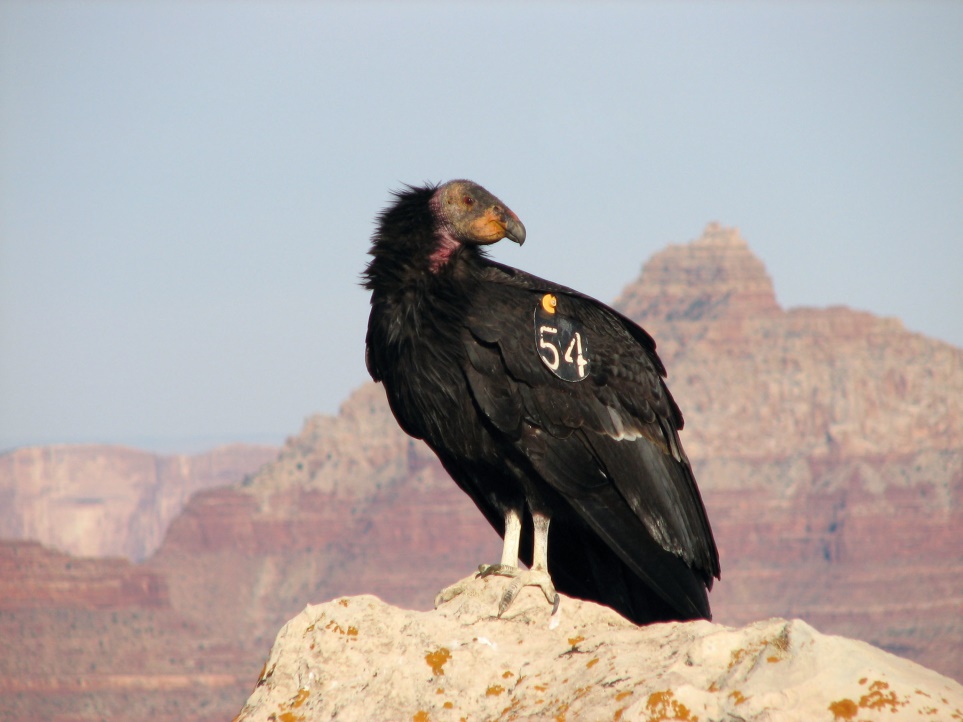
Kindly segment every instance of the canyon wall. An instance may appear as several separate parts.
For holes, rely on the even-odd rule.
[[[656,337],[673,393],[687,418],[683,439],[699,481],[722,557],[722,578],[710,596],[716,623],[739,626],[770,617],[799,618],[822,631],[861,639],[963,680],[963,504],[963,350],[906,330],[899,321],[844,308],[782,310],[763,266],[736,231],[711,224],[699,240],[657,253],[615,301],[620,310],[638,320]],[[313,416],[259,472],[232,486],[197,492],[173,521],[158,552],[140,566],[101,559],[83,573],[69,574],[70,559],[36,546],[7,548],[6,588],[29,590],[37,564],[59,568],[37,595],[51,604],[0,609],[7,649],[32,650],[25,665],[6,652],[0,695],[57,720],[120,719],[119,708],[158,720],[226,719],[240,708],[280,626],[308,604],[365,592],[402,607],[428,610],[437,590],[499,556],[500,541],[421,443],[410,440],[396,427],[379,386],[369,383],[350,395],[337,416]],[[102,591],[112,584],[121,602],[112,609]],[[140,660],[129,665],[130,640],[139,640]]]
[[[141,562],[158,548],[172,519],[180,513],[189,498],[199,490],[236,483],[276,456],[276,448],[261,445],[233,444],[195,455],[161,455],[116,445],[63,445],[21,448],[0,455],[0,539],[31,539],[77,556],[122,556]]]

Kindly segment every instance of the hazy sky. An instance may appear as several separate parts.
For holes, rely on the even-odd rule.
[[[611,301],[660,247],[696,238],[709,220],[737,226],[768,268],[783,306],[843,304],[902,319],[909,328],[963,347],[963,2],[765,3],[41,2],[0,2],[0,448],[27,443],[106,441],[173,449],[229,439],[283,439],[315,411],[330,412],[364,379],[363,348],[368,296],[358,285],[376,213],[401,183],[467,177],[481,182],[519,214],[529,231],[526,245],[497,247],[496,258]]]

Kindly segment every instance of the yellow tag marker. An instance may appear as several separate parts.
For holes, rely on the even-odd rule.
[[[542,308],[549,314],[554,314],[557,303],[557,298],[552,294],[545,294],[541,301]]]

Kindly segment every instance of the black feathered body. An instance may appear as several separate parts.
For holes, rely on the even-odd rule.
[[[365,280],[373,295],[365,350],[369,373],[383,384],[392,410],[403,430],[432,447],[451,477],[472,499],[501,536],[506,508],[548,511],[550,518],[548,567],[558,591],[607,604],[635,622],[710,617],[707,592],[719,570],[718,555],[700,496],[677,434],[683,418],[664,383],[664,371],[651,338],[640,327],[603,304],[574,291],[488,260],[478,248],[465,245],[449,251],[442,266],[431,262],[439,247],[428,202],[431,189],[413,189],[382,216]],[[535,315],[546,293],[558,300],[555,312],[578,326],[590,350],[586,378],[573,383],[553,373],[539,355]],[[520,557],[531,564],[532,530],[524,523]]]

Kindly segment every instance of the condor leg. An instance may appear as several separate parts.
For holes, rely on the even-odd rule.
[[[553,614],[557,611],[560,600],[548,571],[548,535],[550,516],[537,512],[533,512],[534,535],[533,562],[531,569],[527,570],[519,569],[517,563],[518,544],[516,540],[514,551],[514,564],[510,566],[505,565],[508,537],[508,520],[506,516],[506,544],[503,550],[503,564],[480,568],[480,576],[496,575],[513,577],[513,581],[509,584],[500,601],[498,614],[499,618],[507,611],[522,589],[527,586],[536,586],[540,588],[548,601],[553,607]],[[520,522],[518,526],[520,536]]]
[[[505,530],[503,540],[503,548],[500,563],[489,565],[483,564],[479,566],[478,571],[483,576],[494,574],[499,574],[504,570],[517,570],[521,531],[521,514],[519,510],[510,507],[505,514]]]
[[[521,510],[511,508],[506,511],[502,555],[499,563],[479,566],[479,577],[496,576],[504,576],[513,578],[499,602],[498,613],[499,618],[505,613],[525,586],[538,586],[553,606],[553,614],[558,610],[559,598],[548,572],[548,556],[547,549],[550,518],[547,514],[533,512],[534,533],[533,560],[532,568],[528,570],[520,569],[518,563],[522,518]],[[435,598],[435,608],[456,597],[467,590],[467,583],[463,580],[442,590]]]

